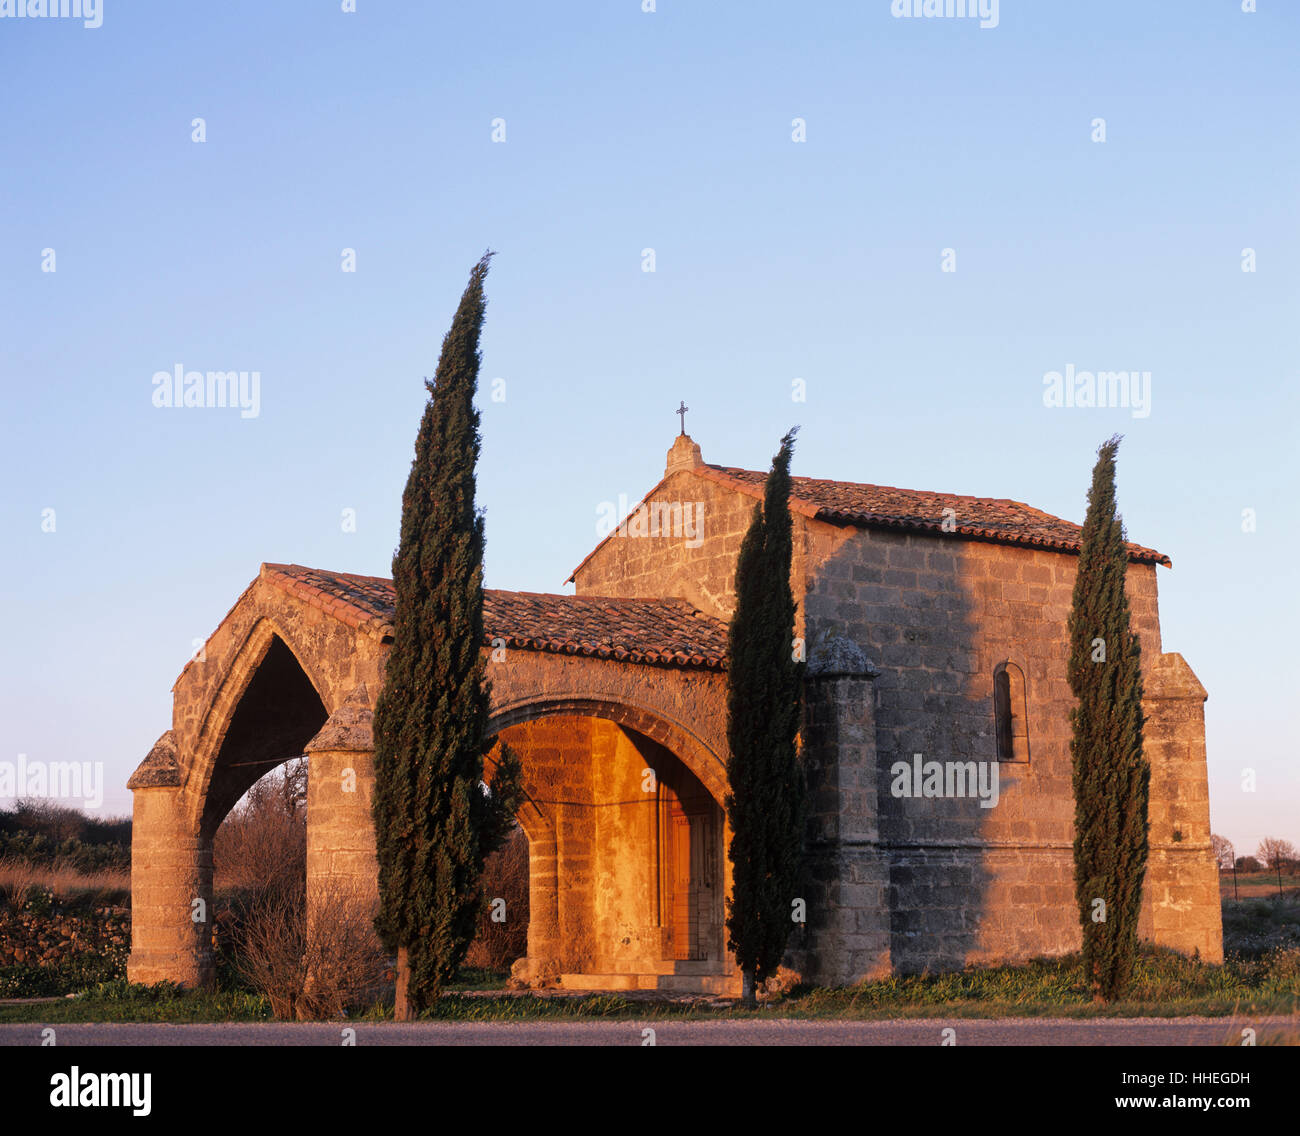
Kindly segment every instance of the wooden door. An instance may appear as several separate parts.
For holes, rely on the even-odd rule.
[[[659,920],[663,959],[675,961],[706,960],[721,949],[717,940],[720,933],[717,889],[718,821],[719,813],[704,788],[691,780],[680,788],[660,780],[658,784],[658,856]]]
[[[664,958],[674,960],[690,960],[703,958],[700,928],[701,891],[704,851],[703,816],[687,814],[676,797],[670,797],[665,803],[661,833],[662,924],[664,935]]]
[[[672,881],[671,940],[673,948],[672,959],[685,960],[697,957],[698,925],[696,895],[698,875],[692,871],[694,864],[694,847],[692,818],[677,808],[670,815],[672,830],[672,856],[671,863]]]

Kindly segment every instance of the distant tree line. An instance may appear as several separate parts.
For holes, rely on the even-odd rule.
[[[1276,837],[1264,837],[1254,855],[1236,856],[1232,842],[1216,834],[1210,837],[1215,861],[1221,870],[1254,873],[1266,871],[1295,875],[1300,872],[1300,854],[1292,842]]]
[[[0,859],[16,860],[32,864],[61,864],[82,872],[129,868],[132,823],[129,817],[101,818],[89,816],[79,810],[47,801],[19,800],[9,809],[0,809]]]

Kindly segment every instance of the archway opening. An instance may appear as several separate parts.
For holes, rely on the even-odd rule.
[[[206,796],[200,829],[202,836],[209,840],[233,807],[257,781],[280,764],[302,755],[306,744],[325,724],[328,714],[322,700],[292,652],[278,636],[273,636],[266,652],[246,688],[232,716],[216,758]]]
[[[329,717],[318,693],[286,643],[274,635],[233,710],[214,763],[200,821],[200,895],[208,909],[213,936],[207,950],[210,972],[222,988],[254,988],[271,995],[277,1016],[292,1015],[291,994],[282,994],[274,986],[292,983],[293,956],[306,919],[307,765],[304,748]],[[264,976],[249,967],[250,959],[257,961]]]
[[[520,755],[528,801],[522,818],[530,839],[530,920],[527,969],[573,988],[707,988],[706,978],[720,978],[728,971],[723,924],[725,883],[723,810],[700,780],[667,746],[626,725],[596,715],[554,713],[507,725],[499,735]]]

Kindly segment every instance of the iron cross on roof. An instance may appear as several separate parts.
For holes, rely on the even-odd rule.
[[[682,400],[676,412],[677,412],[681,418],[681,435],[685,435],[684,415],[689,409]]]

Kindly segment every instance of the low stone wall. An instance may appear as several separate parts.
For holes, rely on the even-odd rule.
[[[77,955],[92,954],[117,954],[124,965],[130,945],[130,916],[128,908],[116,907],[95,908],[93,914],[72,914],[61,912],[56,908],[48,914],[38,914],[28,911],[0,910],[0,967],[28,965],[56,967]]]

